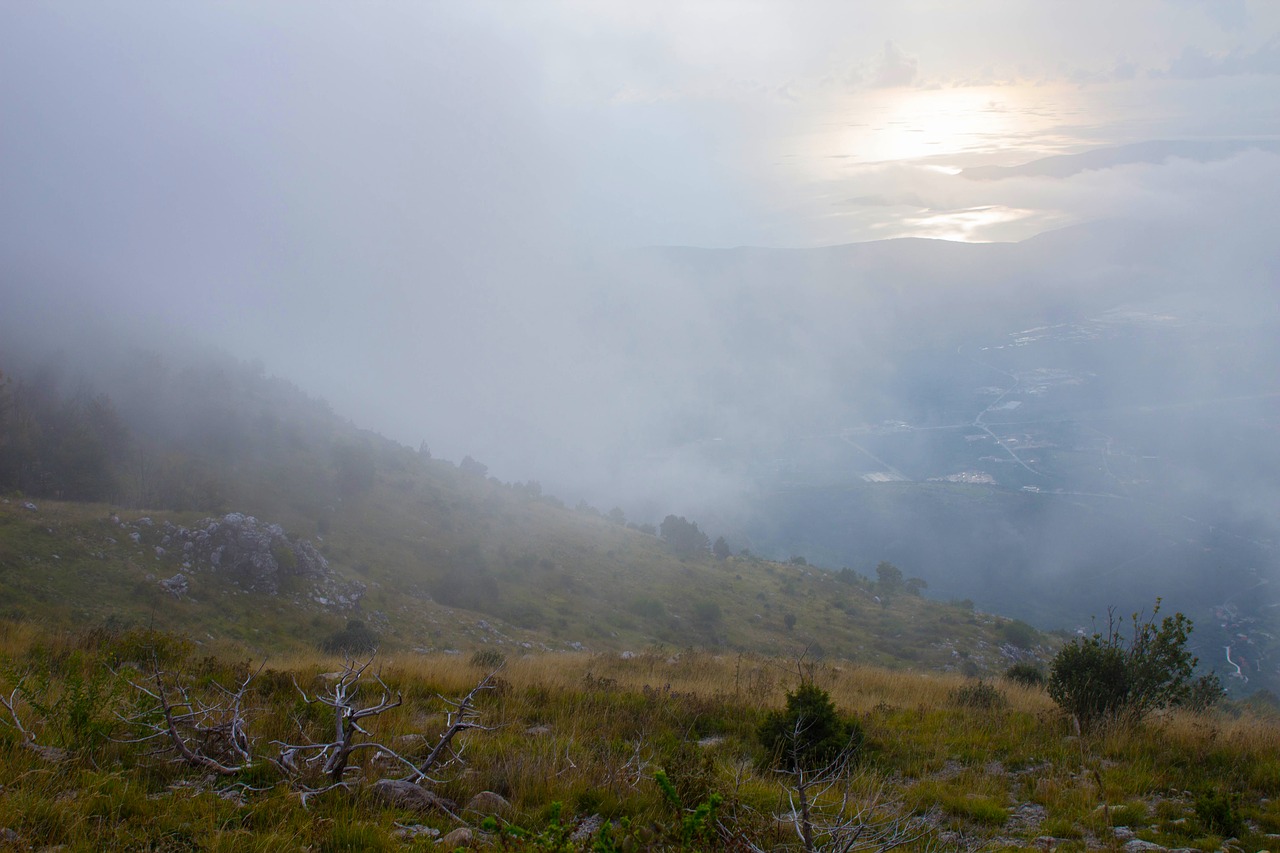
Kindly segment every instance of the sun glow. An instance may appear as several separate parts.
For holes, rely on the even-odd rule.
[[[1079,140],[1059,136],[1061,125],[1079,107],[1071,93],[1051,89],[1008,86],[934,89],[887,89],[861,93],[824,106],[809,134],[809,159],[812,166],[827,173],[874,164],[911,162],[954,173],[957,169],[978,163],[1004,163],[1060,153],[1079,145]]]

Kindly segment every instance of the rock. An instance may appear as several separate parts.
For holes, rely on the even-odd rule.
[[[324,606],[343,610],[355,608],[364,596],[367,587],[362,582],[341,580],[331,570],[327,559],[308,541],[290,538],[280,525],[263,522],[243,513],[230,513],[220,518],[204,518],[190,528],[166,526],[170,532],[162,544],[170,550],[181,549],[185,563],[189,563],[195,571],[216,571],[225,574],[243,590],[277,595],[284,579],[298,577],[310,579],[314,586],[308,597]],[[157,547],[157,557],[164,553]]]
[[[23,508],[32,511],[37,511],[38,509],[37,505],[31,502],[23,502]]]
[[[511,811],[512,805],[508,800],[495,792],[487,791],[482,791],[471,798],[466,807],[470,811],[485,815],[502,815]]]
[[[406,825],[400,825],[392,834],[394,837],[411,841],[420,837],[437,838],[440,834],[440,830],[420,824],[410,824]]]
[[[1125,843],[1122,849],[1127,853],[1140,853],[1140,851],[1167,851],[1167,848],[1154,843],[1134,838]]]
[[[138,531],[134,531],[130,533],[130,539],[136,544],[140,544],[141,540],[141,535]]]
[[[593,814],[582,820],[580,824],[576,827],[570,837],[571,841],[578,844],[584,844],[595,836],[604,824],[604,818],[599,814]]]
[[[1126,826],[1115,826],[1113,830],[1114,835],[1117,840],[1122,842],[1126,842],[1135,838],[1135,834],[1133,830]]]
[[[550,727],[542,725],[536,725],[528,728],[524,731],[527,735],[536,736],[544,736],[550,734],[551,730]]]
[[[1016,832],[1029,834],[1030,832],[1037,831],[1047,816],[1047,810],[1043,806],[1033,803],[1023,803],[1016,807],[1010,816],[1008,822],[1009,829]]]
[[[471,829],[463,826],[452,831],[443,837],[439,843],[445,846],[446,849],[451,850],[461,847],[467,847],[471,846],[474,835]]]
[[[456,809],[456,804],[439,796],[419,785],[403,780],[383,779],[373,784],[372,791],[377,797],[395,807],[418,812],[426,812],[442,810],[451,812]]]
[[[189,593],[189,581],[183,573],[179,572],[170,578],[158,581],[162,589],[180,599]]]
[[[17,845],[20,839],[20,837],[18,833],[10,828],[6,827],[0,830],[0,841],[6,844]]]

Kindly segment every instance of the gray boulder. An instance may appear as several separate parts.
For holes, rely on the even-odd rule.
[[[471,798],[467,805],[467,810],[485,815],[503,815],[509,813],[512,809],[512,804],[505,798],[495,792],[487,791],[482,791]]]
[[[189,593],[189,580],[183,573],[179,572],[170,578],[158,581],[161,588],[175,597],[180,599]]]
[[[421,813],[436,811],[452,812],[456,810],[456,804],[414,783],[403,780],[383,779],[375,783],[372,788],[374,795],[394,807]]]

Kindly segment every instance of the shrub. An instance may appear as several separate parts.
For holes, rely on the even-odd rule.
[[[819,768],[857,753],[865,739],[862,727],[856,720],[840,716],[826,691],[812,683],[804,683],[787,695],[786,709],[769,712],[757,731],[758,740],[772,755],[775,765],[790,771]]]
[[[1011,665],[1004,673],[1004,678],[1026,687],[1043,687],[1046,682],[1046,675],[1040,667],[1030,662],[1022,662]]]
[[[1159,599],[1149,619],[1143,620],[1136,612],[1131,618],[1131,638],[1126,642],[1119,630],[1125,623],[1109,618],[1107,634],[1078,639],[1061,650],[1052,663],[1049,679],[1049,694],[1062,709],[1076,717],[1083,729],[1103,720],[1123,718],[1136,723],[1153,710],[1181,704],[1208,691],[1192,680],[1192,672],[1198,661],[1185,647],[1193,624],[1180,612],[1157,623]]]
[[[1014,620],[1000,624],[998,631],[1005,642],[1022,649],[1032,649],[1037,643],[1039,632],[1032,626],[1020,620]]]
[[[470,664],[475,667],[489,671],[494,671],[501,667],[506,663],[506,659],[502,652],[497,649],[489,648],[476,650],[472,655],[470,659]]]
[[[1225,837],[1234,837],[1240,835],[1244,827],[1235,802],[1237,798],[1216,791],[1196,797],[1195,805],[1196,815],[1209,830]]]
[[[949,692],[948,699],[953,704],[964,707],[988,710],[1004,707],[1007,703],[1006,697],[994,686],[980,679],[974,683],[965,685]]]
[[[628,610],[632,613],[643,618],[654,620],[659,620],[666,616],[665,604],[656,598],[650,597],[642,597],[633,600],[628,606]]]
[[[722,617],[722,612],[718,603],[712,600],[703,600],[696,602],[693,606],[693,617],[696,622],[706,625],[711,625],[719,623]]]
[[[370,653],[376,650],[379,640],[379,636],[362,621],[357,619],[348,620],[345,628],[331,635],[321,643],[322,650],[331,654],[342,654],[349,655]]]

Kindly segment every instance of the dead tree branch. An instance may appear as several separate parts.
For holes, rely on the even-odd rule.
[[[800,767],[780,772],[791,778],[787,788],[789,811],[784,818],[793,825],[802,848],[808,853],[852,853],[856,851],[886,851],[921,841],[929,834],[929,827],[925,821],[908,813],[901,801],[887,795],[879,784],[858,792],[854,783],[864,777],[854,771],[852,757],[844,755],[822,768],[810,770]]]
[[[315,767],[333,783],[322,790],[329,790],[341,783],[350,766],[351,757],[357,750],[375,748],[410,768],[416,768],[413,763],[385,745],[371,740],[356,742],[356,736],[372,737],[360,722],[391,710],[402,705],[402,695],[397,691],[394,696],[378,672],[373,675],[382,691],[377,703],[360,707],[356,701],[361,681],[373,660],[372,656],[361,665],[349,660],[329,692],[310,696],[294,683],[306,704],[320,703],[333,709],[333,740],[295,744],[273,741],[280,749],[280,758],[273,763],[294,779]],[[312,790],[313,795],[324,791]]]
[[[132,742],[159,740],[168,742],[159,752],[177,752],[176,761],[210,770],[220,775],[229,776],[253,766],[252,741],[246,730],[244,699],[251,682],[262,670],[265,663],[247,675],[237,689],[231,690],[215,682],[214,689],[222,695],[220,701],[206,701],[205,697],[194,695],[189,687],[161,668],[154,657],[150,683],[123,678],[136,691],[154,701],[155,705],[137,714],[127,717],[117,714],[124,722],[142,730],[144,734]]]
[[[456,736],[465,731],[475,729],[491,732],[495,727],[482,725],[479,721],[479,714],[475,707],[476,697],[483,691],[493,689],[495,677],[500,667],[488,674],[460,700],[454,701],[440,697],[450,708],[446,717],[447,726],[426,758],[404,781],[417,782],[431,779],[430,772],[460,760],[465,744],[455,749],[453,742]]]

